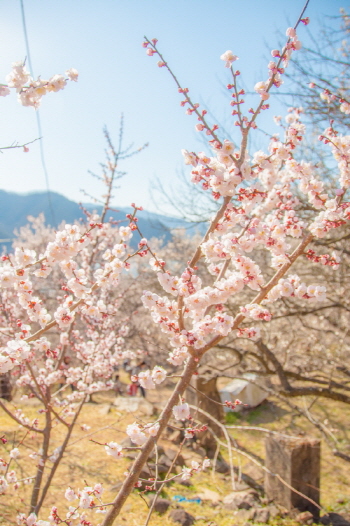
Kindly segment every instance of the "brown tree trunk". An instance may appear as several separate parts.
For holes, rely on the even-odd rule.
[[[12,391],[11,378],[9,373],[5,373],[0,375],[0,398],[2,398],[8,401],[12,401]]]
[[[212,378],[210,370],[206,369],[197,375],[193,376],[189,387],[186,391],[186,401],[191,405],[199,407],[211,415],[221,423],[224,419],[224,412],[221,403],[221,399],[217,387],[217,378]],[[213,458],[217,445],[215,439],[210,431],[206,431],[196,435],[197,441],[206,451],[209,458]],[[195,416],[195,419],[210,426],[216,436],[222,436],[222,429],[213,422],[208,422],[208,420],[202,413],[198,412]]]

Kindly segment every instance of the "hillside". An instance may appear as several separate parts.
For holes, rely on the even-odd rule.
[[[54,192],[50,192],[50,198],[55,217],[53,219],[49,204],[48,196],[46,192],[35,192],[28,194],[20,194],[8,192],[0,189],[0,244],[9,247],[14,236],[14,230],[26,224],[28,216],[37,216],[43,212],[48,224],[57,228],[62,221],[69,223],[85,218],[81,206],[77,203],[68,199],[62,195]],[[183,220],[145,211],[138,213],[139,221],[139,226],[142,233],[146,238],[157,237],[163,237],[165,241],[170,239],[171,235],[170,230],[176,228],[184,227],[190,231],[193,231],[195,227]],[[116,211],[107,212],[107,220],[111,217],[115,220],[121,221],[125,221],[125,215],[131,212],[132,208],[121,208]],[[83,204],[87,210],[96,210],[97,213],[101,212],[102,205]],[[134,243],[139,242],[135,238]]]

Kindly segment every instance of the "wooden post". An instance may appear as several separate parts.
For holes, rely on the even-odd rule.
[[[290,486],[299,492],[313,500],[316,504],[320,504],[320,440],[307,438],[290,438],[277,436],[269,437],[265,441],[266,455],[265,466],[273,473],[278,475]],[[281,482],[275,475],[265,473],[265,489],[266,497],[290,510],[295,507],[301,511],[310,511],[316,520],[319,516],[319,508]]]

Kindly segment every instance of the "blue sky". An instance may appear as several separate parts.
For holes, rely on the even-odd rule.
[[[24,5],[34,74],[47,78],[74,66],[80,73],[79,83],[69,83],[64,91],[44,97],[40,110],[44,145],[50,188],[73,200],[86,200],[80,190],[84,189],[90,194],[99,196],[102,190],[97,180],[88,175],[88,169],[96,172],[104,157],[103,125],[107,126],[117,142],[120,113],[125,115],[125,141],[139,146],[149,141],[149,148],[119,167],[129,173],[121,182],[121,188],[115,192],[114,206],[126,206],[133,202],[156,212],[161,204],[151,201],[149,185],[158,178],[167,186],[176,184],[178,173],[184,168],[180,149],[204,150],[193,127],[197,121],[185,114],[179,103],[181,98],[166,70],[157,67],[155,58],[148,57],[142,47],[143,35],[158,38],[161,51],[183,85],[189,88],[192,99],[210,107],[218,119],[230,128],[230,108],[222,86],[228,82],[228,73],[219,57],[228,48],[240,57],[237,67],[241,70],[243,84],[250,90],[257,81],[266,79],[269,50],[277,47],[288,26],[295,24],[305,0],[147,0],[24,0]],[[2,189],[24,193],[46,189],[45,179],[40,160],[39,144],[35,143],[26,154],[19,150],[7,151],[0,156],[0,183]],[[24,59],[26,53],[19,0],[2,0],[0,4],[0,83],[10,71],[12,62]],[[1,115],[0,146],[6,146],[16,141],[22,143],[38,137],[35,109],[21,107],[13,94],[0,100]],[[311,20],[310,31],[317,36],[324,17],[339,15],[339,7],[348,7],[343,0],[311,0],[307,13]],[[258,124],[273,132],[277,131],[270,122],[274,114],[282,112],[278,104]],[[308,42],[303,26],[298,33],[301,42]]]

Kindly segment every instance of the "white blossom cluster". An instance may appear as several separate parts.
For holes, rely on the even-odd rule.
[[[43,96],[50,92],[57,92],[63,89],[67,85],[67,80],[76,81],[78,80],[78,73],[76,69],[72,68],[66,71],[64,75],[56,74],[48,80],[45,80],[40,77],[36,80],[32,78],[25,65],[23,62],[16,62],[12,64],[12,71],[6,77],[7,84],[0,84],[0,96],[5,96],[9,95],[12,89],[16,90],[19,103],[25,106],[30,106],[36,109],[40,106],[41,100]]]

